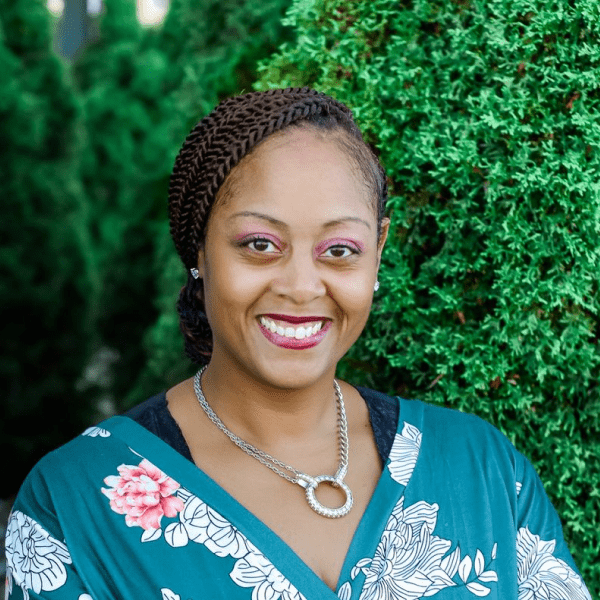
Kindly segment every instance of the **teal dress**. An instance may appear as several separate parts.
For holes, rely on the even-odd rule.
[[[399,403],[398,425],[381,477],[350,546],[334,593],[279,537],[183,455],[140,424],[125,416],[112,417],[45,457],[28,476],[16,500],[7,529],[7,595],[8,599],[129,600],[411,600],[434,597],[438,600],[463,600],[484,597],[500,600],[592,600],[564,542],[560,521],[531,465],[497,429],[474,416],[420,402],[387,398],[387,402]]]

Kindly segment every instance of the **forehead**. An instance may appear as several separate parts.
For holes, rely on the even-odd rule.
[[[222,188],[223,192],[213,211],[215,218],[225,218],[235,212],[256,210],[269,211],[275,218],[308,224],[334,220],[338,218],[353,216],[375,223],[376,219],[370,192],[359,167],[335,137],[340,134],[324,134],[311,128],[295,128],[273,135],[242,160],[232,171]]]

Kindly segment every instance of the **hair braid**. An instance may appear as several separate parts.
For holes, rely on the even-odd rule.
[[[294,124],[309,123],[321,129],[345,131],[351,142],[346,144],[361,166],[377,200],[378,223],[381,222],[387,196],[387,189],[384,172],[376,157],[363,140],[350,111],[345,105],[322,93],[306,88],[273,89],[263,92],[253,92],[226,99],[196,125],[187,137],[176,159],[170,180],[169,195],[170,231],[177,251],[188,271],[197,265],[198,253],[203,243],[209,216],[219,190],[234,167],[261,142],[274,133]],[[177,306],[186,343],[186,354],[199,365],[209,361],[212,346],[211,333],[204,311],[203,283],[188,275],[188,282],[181,292]]]

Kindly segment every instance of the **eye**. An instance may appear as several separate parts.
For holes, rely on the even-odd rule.
[[[353,255],[358,253],[355,249],[349,246],[341,245],[336,245],[328,247],[322,255],[328,258],[347,258]]]
[[[275,243],[268,239],[264,238],[257,237],[249,240],[244,243],[244,246],[250,248],[253,252],[265,254],[279,252],[279,250],[275,244]]]

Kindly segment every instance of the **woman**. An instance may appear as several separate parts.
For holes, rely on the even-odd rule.
[[[203,367],[195,377],[92,429],[42,460],[23,485],[8,526],[8,597],[95,599],[348,599],[474,598],[481,595],[504,600],[546,598],[577,600],[590,598],[564,543],[560,522],[529,462],[494,428],[475,417],[413,401],[402,400],[335,380],[336,365],[361,333],[369,313],[389,221],[383,216],[387,192],[383,170],[356,128],[349,110],[328,96],[305,88],[252,93],[225,101],[195,127],[178,156],[172,176],[169,201],[172,238],[189,274],[178,304],[188,355]]]

